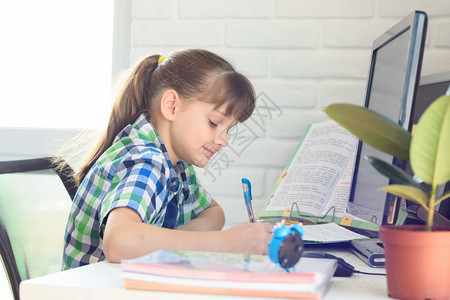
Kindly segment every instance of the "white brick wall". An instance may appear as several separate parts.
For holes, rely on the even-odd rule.
[[[310,22],[288,22],[290,23],[276,21],[276,22],[266,20],[263,22],[259,21],[249,22],[238,22],[226,24],[225,33],[225,39],[224,43],[226,47],[243,48],[268,48],[281,49],[316,48],[319,46],[319,24],[313,24]]]
[[[252,81],[258,94],[262,94],[274,110],[270,116],[268,109],[260,108],[261,119],[254,116],[245,125],[247,140],[234,141],[221,157],[211,163],[208,168],[198,171],[203,183],[225,210],[228,226],[247,220],[240,183],[241,176],[249,178],[253,185],[255,212],[259,211],[271,190],[275,181],[294,150],[307,124],[327,119],[321,108],[333,102],[363,103],[372,41],[391,26],[414,10],[424,10],[429,16],[427,43],[422,71],[423,75],[448,71],[450,67],[450,2],[446,0],[237,0],[134,0],[132,6],[132,23],[130,64],[134,64],[143,57],[153,53],[166,54],[173,50],[189,47],[202,47],[216,52],[229,60]]]

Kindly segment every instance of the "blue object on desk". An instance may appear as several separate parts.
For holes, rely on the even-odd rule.
[[[242,183],[244,195],[245,203],[246,205],[249,218],[249,222],[253,223],[255,220],[251,202],[252,201],[251,184],[249,180],[245,178],[242,178]]]
[[[296,223],[289,226],[282,224],[277,225],[278,227],[274,230],[273,237],[269,245],[269,257],[271,260],[287,270],[295,265],[299,260],[301,258],[304,247],[304,244],[302,238],[304,232],[303,227]]]

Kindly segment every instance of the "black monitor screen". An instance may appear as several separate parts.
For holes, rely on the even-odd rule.
[[[420,82],[416,95],[416,99],[413,111],[412,118],[413,125],[417,123],[422,114],[431,103],[438,98],[443,95],[450,93],[450,71],[434,74],[422,76]],[[440,203],[438,208],[438,212],[450,220],[450,198]],[[436,193],[438,198],[445,193],[450,192],[450,182],[448,182],[444,185],[438,186]],[[409,165],[408,165],[406,170],[411,174],[413,173]],[[408,203],[414,205],[418,205],[415,203]]]
[[[376,40],[373,46],[371,66],[368,81],[365,106],[400,124],[406,129],[410,129],[410,119],[414,98],[420,76],[421,62],[425,38],[426,26],[426,15],[421,12],[416,12],[401,21]],[[363,157],[368,156],[374,156],[403,167],[403,162],[377,150],[364,143],[359,142],[355,168],[348,208],[349,213],[356,216],[380,225],[395,223],[399,205],[399,199],[379,189],[384,186],[389,184],[389,179],[376,171]]]

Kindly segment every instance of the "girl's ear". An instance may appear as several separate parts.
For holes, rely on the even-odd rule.
[[[161,112],[164,118],[169,121],[173,121],[175,116],[175,111],[177,107],[178,107],[180,103],[180,99],[179,95],[175,90],[171,89],[169,89],[164,92],[161,97]]]

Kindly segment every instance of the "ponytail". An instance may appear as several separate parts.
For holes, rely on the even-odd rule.
[[[107,128],[106,129],[93,151],[81,167],[79,171],[75,176],[75,180],[78,186],[98,159],[112,144],[114,139],[120,131],[128,125],[133,123],[140,114],[144,112],[149,113],[150,106],[149,89],[153,72],[157,68],[158,64],[159,55],[153,55],[144,59],[137,65],[128,78],[123,88],[119,94],[112,108]]]

